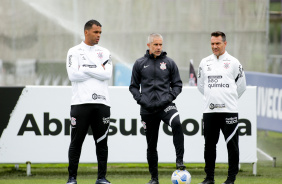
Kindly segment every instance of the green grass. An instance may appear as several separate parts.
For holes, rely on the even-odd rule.
[[[282,133],[273,132],[267,131],[269,132],[263,131],[258,131],[257,147],[263,150],[265,150],[265,152],[273,157],[277,157],[278,161],[280,160],[281,162],[282,158]],[[263,159],[262,157],[261,159]],[[260,160],[260,157],[259,158]]]
[[[282,183],[282,133],[258,131],[258,147],[270,155],[277,158],[276,168],[273,167],[273,162],[268,160],[262,155],[258,154],[259,161],[257,167],[257,174],[255,177],[252,173],[252,164],[242,164],[236,181],[237,184],[273,184]],[[26,176],[26,164],[20,164],[17,171],[14,164],[0,164],[0,184],[61,184],[66,182],[68,175],[67,168],[68,164],[32,164],[32,168],[31,170],[32,176]],[[108,163],[108,173],[107,178],[114,184],[144,184],[149,181],[150,177],[147,164],[135,163],[137,164],[129,163],[124,163],[120,164],[116,163]],[[97,173],[97,163],[90,163],[88,164],[80,164],[79,167],[77,180],[79,184],[94,184]],[[159,163],[159,178],[161,184],[171,184],[170,179],[172,173],[175,169],[175,163]],[[192,184],[196,184],[202,181],[205,177],[204,168],[204,164],[187,164],[187,170],[192,174]],[[225,181],[228,167],[227,164],[216,164],[215,177],[216,184],[220,184]]]
[[[67,164],[32,164],[32,176],[26,177],[26,168],[25,164],[20,164],[18,170],[15,170],[14,164],[4,165],[2,163],[0,170],[0,184],[7,184],[54,184],[65,183],[68,175],[67,170]],[[114,184],[143,184],[149,181],[150,176],[148,172],[147,164],[109,164],[108,171],[108,179]],[[241,164],[241,168],[237,178],[237,183],[248,184],[254,183],[255,184],[267,184],[278,183],[282,181],[282,167],[277,165],[276,169],[272,167],[272,162],[266,161],[258,162],[258,175],[255,177],[252,173],[252,164]],[[93,184],[95,180],[97,172],[97,164],[80,164],[78,174],[78,184]],[[192,184],[201,182],[205,176],[203,169],[204,169],[204,164],[188,164],[187,170],[192,174]],[[170,184],[170,177],[174,169],[174,164],[161,164],[159,166],[159,171],[160,183],[165,184]],[[216,164],[216,183],[221,183],[225,181],[228,167],[227,164]]]

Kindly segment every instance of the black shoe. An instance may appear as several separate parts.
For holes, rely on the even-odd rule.
[[[228,178],[224,183],[221,184],[234,184],[234,181],[229,180]]]
[[[153,178],[146,184],[159,184],[159,183],[158,179],[154,178]]]
[[[180,162],[176,162],[176,169],[181,170],[185,170],[186,168],[186,167],[183,163],[182,161],[178,161]]]
[[[209,179],[207,178],[202,182],[198,184],[214,184],[216,182],[212,179]]]
[[[76,177],[69,177],[69,178],[66,184],[77,184],[77,182],[75,178]]]
[[[111,184],[110,181],[109,181],[105,178],[101,178],[103,179],[97,179],[95,184]]]

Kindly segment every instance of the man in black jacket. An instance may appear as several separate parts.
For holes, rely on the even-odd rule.
[[[175,105],[172,101],[182,92],[182,83],[176,63],[171,58],[167,57],[167,53],[162,50],[163,39],[161,35],[153,33],[149,35],[147,45],[149,49],[143,57],[137,59],[133,67],[131,82],[129,89],[134,98],[141,107],[141,117],[144,129],[146,133],[147,147],[147,159],[149,166],[149,170],[151,175],[151,179],[148,184],[158,184],[158,156],[157,149],[158,133],[161,120],[172,128],[173,136],[173,141],[176,152],[176,168],[182,170],[186,168],[183,164],[184,146],[184,137],[178,111]]]

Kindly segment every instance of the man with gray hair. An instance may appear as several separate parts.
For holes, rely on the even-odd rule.
[[[131,82],[129,89],[134,98],[141,107],[140,113],[144,130],[146,135],[147,145],[147,159],[149,166],[149,170],[151,175],[151,179],[148,184],[159,184],[158,177],[158,156],[157,149],[158,133],[161,120],[172,128],[173,140],[176,152],[176,168],[182,170],[186,168],[183,164],[184,146],[184,137],[178,111],[175,105],[172,101],[182,92],[182,83],[176,63],[171,58],[167,57],[167,53],[162,50],[163,38],[160,34],[153,33],[149,35],[147,46],[149,48],[144,56],[136,60],[132,72]]]

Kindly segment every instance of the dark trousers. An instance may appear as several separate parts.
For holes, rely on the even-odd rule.
[[[214,179],[214,173],[216,157],[216,145],[219,139],[220,131],[221,130],[224,136],[227,145],[228,155],[228,162],[229,166],[228,173],[228,178],[231,180],[235,180],[238,173],[239,157],[238,133],[237,129],[238,127],[238,113],[204,113],[203,116],[204,127],[205,147],[204,151],[205,163],[205,171],[208,178]]]
[[[89,127],[91,127],[96,147],[96,152],[98,164],[98,179],[105,177],[107,170],[107,164],[108,152],[107,139],[110,122],[110,107],[102,104],[84,104],[80,105],[71,105],[71,125],[72,129],[71,134],[71,141],[68,154],[69,160],[69,165],[68,169],[70,177],[75,177],[76,179],[77,173],[78,165],[80,157],[82,145],[88,131]]]
[[[171,103],[162,110],[158,112],[151,114],[141,114],[142,122],[143,123],[146,134],[147,146],[147,159],[149,166],[149,170],[152,177],[153,178],[158,178],[158,159],[157,146],[159,130],[160,122],[162,121],[167,124],[172,128],[173,138],[173,142],[175,147],[176,153],[176,161],[183,161],[184,149],[184,137],[182,127],[180,121],[179,115],[174,103]]]

